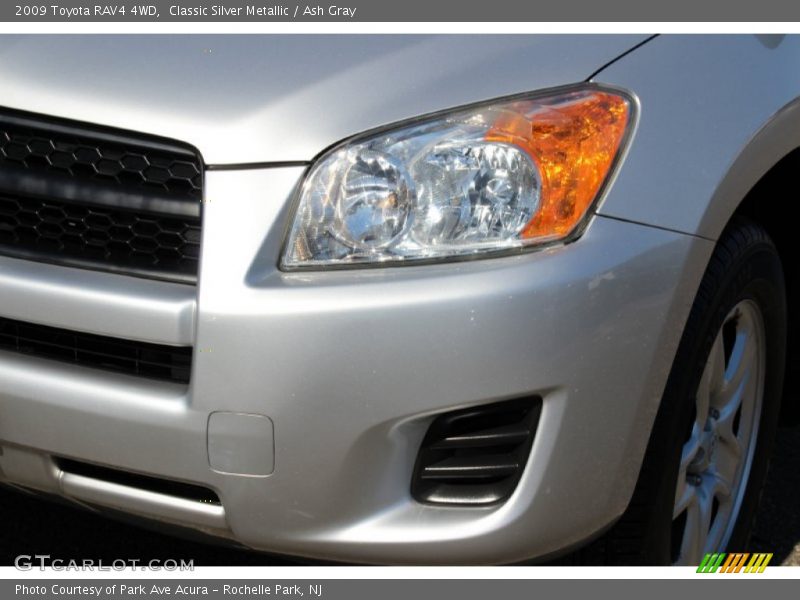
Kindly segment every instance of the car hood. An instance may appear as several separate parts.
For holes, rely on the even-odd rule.
[[[180,139],[197,147],[208,164],[307,161],[333,143],[363,130],[442,109],[509,94],[579,82],[644,39],[640,36],[465,36],[223,35],[39,36],[0,36],[0,103],[9,107]]]

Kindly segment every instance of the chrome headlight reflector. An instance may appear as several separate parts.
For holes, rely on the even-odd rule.
[[[625,95],[591,86],[582,89],[501,101],[432,117],[350,140],[322,156],[310,169],[300,189],[298,203],[282,261],[284,268],[410,263],[414,261],[478,255],[567,239],[580,228],[619,155],[630,121],[631,102]]]

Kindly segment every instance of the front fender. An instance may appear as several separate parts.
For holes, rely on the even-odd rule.
[[[611,192],[597,210],[601,214],[716,240],[745,196],[767,171],[800,143],[800,36],[661,36],[598,73],[596,80],[626,88],[637,94],[641,103],[640,121],[633,144]]]

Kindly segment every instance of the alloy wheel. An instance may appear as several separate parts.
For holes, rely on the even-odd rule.
[[[695,398],[694,417],[688,438],[683,446],[675,494],[672,531],[672,557],[675,564],[697,566],[705,553],[724,550],[734,530],[746,488],[757,440],[764,392],[764,377],[766,357],[765,327],[760,309],[752,300],[745,300],[738,303],[727,315],[715,339],[703,371]]]

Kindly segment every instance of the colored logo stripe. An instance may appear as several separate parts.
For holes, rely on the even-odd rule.
[[[773,553],[761,553],[759,554],[754,554],[745,570],[746,573],[763,573],[773,556]]]
[[[726,554],[724,553],[715,553],[711,554],[706,554],[697,570],[698,573],[715,573],[725,558]]]
[[[773,556],[773,553],[755,553],[751,555],[750,553],[707,553],[700,564],[697,569],[697,573],[715,573],[719,570],[720,573],[763,573]]]

